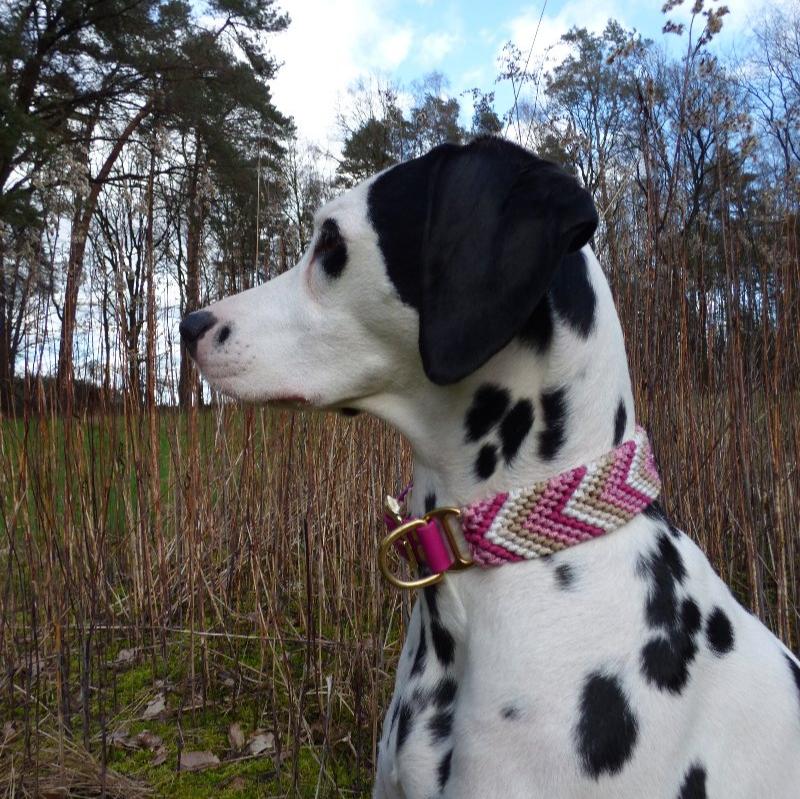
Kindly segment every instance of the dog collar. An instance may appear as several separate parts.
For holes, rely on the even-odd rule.
[[[659,495],[661,484],[651,445],[645,431],[637,426],[634,437],[591,463],[574,468],[527,488],[500,493],[459,508],[439,507],[420,517],[410,517],[403,508],[411,484],[397,498],[387,497],[384,520],[390,532],[381,543],[378,555],[380,569],[390,583],[401,588],[420,588],[439,582],[446,572],[464,569],[474,565],[486,567],[543,557],[617,530],[648,507]],[[392,570],[388,559],[392,550],[397,551],[420,576],[413,579],[401,579]],[[469,557],[464,554],[459,543],[459,529],[469,549]]]

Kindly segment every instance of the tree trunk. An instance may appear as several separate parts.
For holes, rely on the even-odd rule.
[[[24,331],[23,327],[24,315],[30,291],[31,275],[23,277],[21,273],[21,262],[18,256],[13,259],[13,267],[9,265],[9,259],[6,241],[0,237],[0,413],[4,412],[11,413],[13,404],[13,389],[16,359]]]
[[[73,221],[69,255],[66,273],[66,285],[60,339],[57,378],[58,395],[67,409],[71,409],[73,393],[73,353],[78,297],[88,234],[100,192],[123,148],[134,132],[151,111],[153,107],[153,101],[149,99],[129,122],[115,143],[97,175],[91,182],[91,188],[85,201],[78,203]]]
[[[8,319],[10,306],[6,296],[5,265],[5,242],[0,239],[0,414],[11,413],[13,376],[14,367],[11,349],[11,326]]]
[[[186,259],[185,305],[182,310],[183,316],[199,308],[200,270],[201,241],[205,215],[203,199],[200,195],[199,184],[202,168],[202,145],[198,135],[196,139],[195,159],[190,175],[188,206],[187,253]],[[190,407],[195,396],[198,406],[202,405],[202,390],[196,372],[193,367],[186,347],[181,341],[180,348],[179,405],[183,408]]]

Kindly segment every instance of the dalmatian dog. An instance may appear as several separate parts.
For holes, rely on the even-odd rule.
[[[314,241],[294,269],[268,282],[190,314],[180,324],[183,339],[210,385],[231,396],[253,401],[377,415],[397,427],[412,444],[414,458],[410,513],[418,517],[435,506],[456,506],[538,482],[601,456],[635,434],[635,411],[622,333],[610,290],[589,243],[598,221],[591,198],[568,173],[505,140],[484,137],[464,146],[444,145],[371,178],[324,206],[316,216]],[[541,559],[447,573],[437,585],[423,589],[414,607],[382,733],[373,797],[377,799],[500,798],[507,799],[797,799],[800,795],[800,664],[785,646],[737,603],[694,542],[675,528],[656,502],[614,532]]]

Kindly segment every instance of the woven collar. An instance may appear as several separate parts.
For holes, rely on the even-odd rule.
[[[531,487],[498,494],[469,504],[459,509],[459,523],[474,562],[483,567],[538,558],[593,539],[617,530],[648,507],[658,496],[661,484],[652,449],[645,431],[637,427],[634,437],[591,463],[564,472]],[[411,544],[427,563],[436,563],[435,571],[444,573],[450,566],[443,566],[442,549],[450,553],[450,565],[457,560],[451,544],[443,544],[449,539],[440,532],[433,536],[433,544],[427,544],[428,533],[440,530],[442,514],[435,511],[425,517],[426,523],[418,529],[424,534]],[[398,517],[406,521],[410,518],[401,512]],[[407,492],[407,488],[398,499],[402,502]],[[431,556],[425,556],[430,547]]]
[[[485,566],[541,557],[615,531],[649,506],[658,497],[661,483],[650,443],[644,430],[638,427],[634,437],[597,460],[562,473],[532,487],[498,494],[488,499],[472,503],[461,509],[461,526],[475,561]]]

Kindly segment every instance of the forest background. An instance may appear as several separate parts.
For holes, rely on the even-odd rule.
[[[272,46],[292,23],[274,1],[212,0],[205,5],[171,0],[4,0],[0,13],[0,786],[7,796],[368,796],[379,732],[411,600],[382,584],[367,553],[375,551],[381,495],[404,483],[409,451],[396,435],[374,420],[290,414],[223,401],[201,385],[177,338],[177,320],[218,297],[259,284],[292,267],[311,240],[313,211],[327,199],[373,173],[443,143],[489,134],[506,136],[571,169],[594,195],[602,221],[593,244],[610,279],[625,330],[640,422],[651,431],[665,478],[665,505],[699,543],[740,600],[797,651],[800,634],[800,505],[797,494],[800,450],[798,201],[800,192],[800,6],[796,0],[749,16],[734,55],[715,45],[730,15],[718,2],[666,3],[658,43],[610,19],[601,29],[572,28],[552,47],[508,43],[498,56],[496,82],[455,93],[441,72],[405,83],[374,72],[341,89],[333,143],[313,144],[272,98],[279,68]]]

